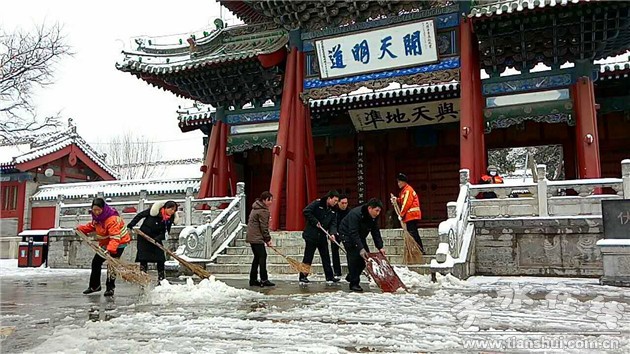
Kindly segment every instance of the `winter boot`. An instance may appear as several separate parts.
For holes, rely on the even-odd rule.
[[[260,281],[256,280],[250,280],[249,282],[249,286],[262,286]]]
[[[300,273],[299,276],[299,282],[302,283],[310,283],[309,279],[308,279],[306,274],[302,273]]]
[[[115,296],[114,295],[114,289],[109,289],[104,292],[104,296],[109,297]]]
[[[100,285],[99,287],[95,289],[89,288],[83,291],[83,294],[89,294],[97,292],[100,292],[102,290]]]
[[[359,285],[350,285],[349,289],[351,290],[349,291],[358,292],[363,292],[363,288]]]
[[[272,287],[276,285],[268,280],[263,280],[265,281],[262,281],[260,286],[263,287]]]

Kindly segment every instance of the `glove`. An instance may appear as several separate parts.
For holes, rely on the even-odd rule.
[[[399,221],[402,222],[403,220],[404,219],[400,216],[398,216]]]
[[[368,253],[365,249],[361,249],[360,252],[359,251],[361,257],[365,260],[369,259],[368,258]]]

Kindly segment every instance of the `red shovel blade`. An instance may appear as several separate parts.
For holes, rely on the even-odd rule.
[[[386,257],[379,252],[375,253],[369,253],[366,263],[366,268],[369,273],[382,291],[392,293],[402,288],[402,289],[406,290],[406,286],[404,284],[395,272],[393,268],[389,263]]]

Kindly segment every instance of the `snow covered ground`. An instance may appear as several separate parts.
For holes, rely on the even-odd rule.
[[[376,290],[360,294],[347,292],[347,283],[322,293],[300,289],[294,279],[278,281],[278,292],[263,292],[230,286],[231,281],[212,279],[195,284],[190,280],[176,284],[165,284],[141,294],[129,285],[112,300],[119,307],[109,311],[109,316],[86,321],[83,313],[77,309],[58,316],[66,316],[51,326],[50,332],[38,338],[39,345],[25,349],[32,353],[151,352],[189,353],[280,352],[338,353],[374,351],[383,352],[454,352],[537,349],[546,352],[563,352],[576,347],[582,352],[630,352],[630,289],[600,286],[595,279],[517,277],[474,277],[464,282],[451,276],[439,276],[437,283],[431,283],[429,277],[416,274],[404,268],[396,269],[409,289],[409,293],[383,294]],[[23,277],[18,269],[7,273],[3,267],[0,276],[4,290],[5,285]],[[80,274],[78,283],[82,286],[88,274]],[[44,277],[52,278],[58,270],[49,270]],[[3,307],[2,326],[9,322]],[[104,299],[97,295],[88,298]]]

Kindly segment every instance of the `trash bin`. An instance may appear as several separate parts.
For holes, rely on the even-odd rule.
[[[29,243],[27,242],[21,242],[19,243],[18,254],[18,267],[28,267],[29,265],[30,252]]]
[[[18,256],[18,267],[40,267],[42,264],[47,263],[48,249],[48,236],[49,230],[25,230],[17,235],[22,237],[22,242],[19,243]]]

